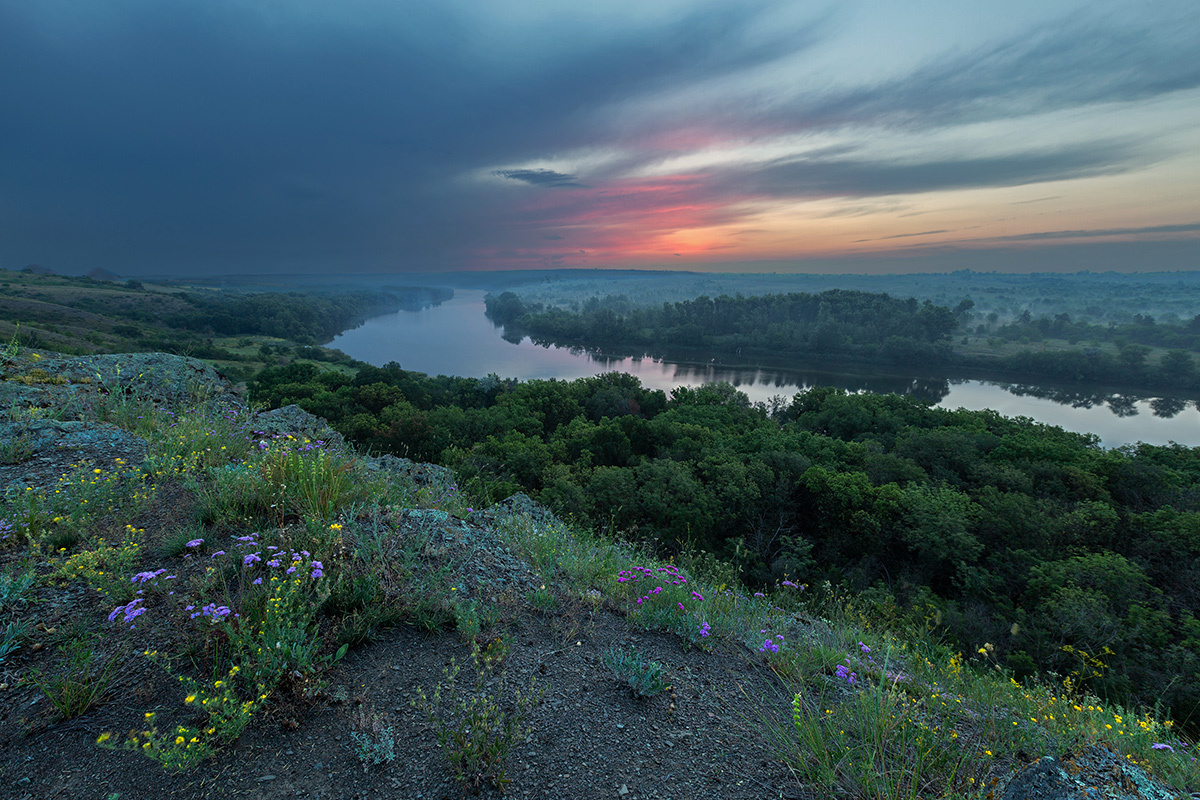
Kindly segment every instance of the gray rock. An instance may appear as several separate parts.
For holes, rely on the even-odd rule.
[[[343,437],[329,426],[327,421],[308,412],[295,404],[256,414],[253,423],[254,430],[270,438],[292,435],[298,438],[306,438],[313,442],[322,442],[334,449],[342,449],[346,446]]]
[[[366,463],[369,469],[387,472],[408,480],[418,487],[437,487],[442,488],[455,485],[456,481],[454,473],[449,469],[438,465],[416,462],[409,459],[388,454],[368,459]]]
[[[1175,800],[1188,797],[1166,787],[1137,766],[1118,754],[1099,745],[1094,745],[1076,753],[1067,753],[1058,758],[1047,756],[1023,768],[1010,779],[1004,790],[1001,800],[1119,800]]]
[[[472,523],[483,526],[494,525],[496,521],[505,516],[520,515],[528,516],[536,522],[549,525],[559,525],[563,524],[560,519],[544,506],[533,500],[523,493],[516,493],[484,510],[473,512],[469,518]]]
[[[77,465],[89,464],[108,469],[121,465],[135,466],[144,459],[147,447],[145,439],[109,423],[42,419],[33,419],[28,421],[0,423],[0,443],[4,443],[3,453],[5,457],[0,464],[0,492],[9,487],[19,490],[29,487],[36,489],[53,486],[61,476],[69,472]]]

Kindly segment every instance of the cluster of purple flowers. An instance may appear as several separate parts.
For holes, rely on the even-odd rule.
[[[153,585],[157,585],[156,578],[166,572],[166,568],[161,568],[157,570],[141,572],[134,575],[131,579],[131,583],[140,584],[144,584],[149,581],[154,581]],[[164,580],[173,580],[178,577],[174,575],[166,575]]]
[[[108,616],[108,621],[114,622],[117,616],[123,614],[124,617],[123,622],[131,623],[134,619],[147,611],[146,607],[140,606],[143,601],[140,597],[135,599],[123,606],[119,606],[112,611]]]
[[[706,637],[710,635],[711,625],[706,621],[699,626],[699,635],[702,637]]]
[[[856,673],[852,671],[852,667],[848,657],[846,663],[837,665],[836,672],[837,677],[844,680],[851,686],[855,685],[857,681],[857,677]]]
[[[233,612],[229,607],[224,605],[218,606],[214,603],[209,603],[201,608],[199,611],[194,611],[195,605],[189,605],[185,607],[185,611],[191,611],[190,619],[194,619],[202,615],[209,618],[213,622],[217,622],[227,617],[232,613],[235,618],[241,616]]]
[[[243,555],[242,565],[248,567],[260,562],[271,568],[280,568],[285,564],[284,552],[277,545],[266,545],[267,560],[263,563],[262,549]],[[210,603],[197,609],[196,605],[187,605],[184,610],[190,613],[191,620],[203,616],[216,623],[230,616],[236,618],[241,616],[227,606]],[[156,570],[136,573],[131,579],[132,583],[144,586],[158,587],[161,580],[175,580],[177,575],[163,575],[168,570],[161,568]],[[146,611],[140,597],[126,605],[115,608],[108,618],[110,622],[123,613],[125,622],[129,622]],[[302,568],[304,560],[312,557],[306,549],[290,553],[285,574],[292,575]],[[235,538],[235,548],[260,547],[257,532]],[[308,566],[310,579],[318,579],[324,576],[323,563],[314,559]],[[204,544],[204,539],[197,538],[186,542],[186,548],[197,548]],[[219,550],[211,554],[212,559],[226,555],[225,551]],[[250,583],[261,586],[263,577],[257,577]],[[138,595],[144,594],[145,588],[136,590]],[[186,553],[184,559],[190,558],[192,554]],[[175,591],[169,591],[167,595],[174,595]]]
[[[622,583],[629,582],[635,583],[644,578],[652,578],[661,573],[665,573],[668,582],[674,585],[686,585],[687,579],[674,564],[653,569],[646,567],[636,567],[630,570],[619,570],[617,580]]]
[[[759,652],[767,652],[778,653],[780,649],[780,645],[785,642],[785,637],[781,634],[776,634],[773,639],[768,636],[759,647]],[[766,634],[767,630],[760,630],[760,634]]]

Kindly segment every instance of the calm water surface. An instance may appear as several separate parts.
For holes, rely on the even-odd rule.
[[[1013,385],[984,381],[881,374],[876,372],[805,369],[789,363],[767,366],[728,366],[717,362],[699,363],[641,358],[610,358],[562,348],[538,346],[527,338],[518,343],[507,341],[484,314],[483,292],[458,290],[451,301],[416,312],[405,311],[374,318],[358,328],[341,334],[330,345],[357,359],[380,366],[395,360],[405,369],[427,373],[479,377],[492,373],[509,379],[574,379],[612,370],[636,375],[646,387],[665,390],[717,381],[731,382],[754,401],[766,401],[777,394],[787,397],[816,385],[833,385],[853,391],[895,392],[927,398],[944,408],[993,409],[1006,416],[1025,416],[1069,430],[1096,434],[1107,448],[1140,441],[1156,444],[1176,443],[1200,447],[1200,412],[1195,401],[1080,393],[1044,385]]]

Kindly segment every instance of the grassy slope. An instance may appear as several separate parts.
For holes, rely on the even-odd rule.
[[[211,702],[206,723],[159,729],[154,714],[170,719],[170,707],[148,711],[145,733],[88,729],[107,746],[130,746],[169,768],[190,768],[235,747],[242,728],[285,707],[301,727],[307,717],[295,705],[320,687],[341,644],[367,650],[395,624],[413,624],[484,647],[500,663],[523,639],[509,632],[516,616],[559,603],[596,603],[620,612],[631,629],[664,630],[676,635],[684,651],[740,654],[745,672],[768,669],[788,687],[781,708],[763,702],[760,718],[727,721],[766,730],[799,784],[826,796],[834,785],[861,797],[974,796],[1026,759],[1098,742],[1110,746],[1182,790],[1199,789],[1194,761],[1167,721],[1145,711],[1105,707],[1081,687],[1082,674],[1021,687],[990,663],[986,646],[974,654],[952,653],[917,630],[897,630],[885,619],[863,617],[853,597],[840,596],[833,588],[780,585],[768,596],[749,596],[717,561],[658,564],[636,550],[553,522],[518,516],[496,526],[495,533],[545,584],[516,604],[457,600],[450,575],[427,562],[440,535],[421,546],[381,552],[379,517],[413,507],[445,513],[445,523],[466,517],[473,501],[445,486],[424,489],[378,480],[353,453],[328,452],[285,439],[260,449],[242,435],[250,420],[176,408],[172,417],[129,397],[99,410],[101,417],[145,436],[151,444],[144,464],[82,470],[50,488],[9,496],[6,538],[0,540],[0,627],[8,647],[4,689],[45,694],[35,726],[89,726],[89,712],[120,688],[109,684],[115,651],[101,648],[117,638],[107,612],[136,598],[128,577],[160,568],[180,576],[179,590],[212,597],[253,623],[193,625],[179,608],[179,624],[161,626],[147,658],[172,668],[184,682],[173,703],[176,716],[194,702]],[[220,569],[205,569],[220,543],[248,532],[285,541],[305,573],[322,569],[322,580],[259,586],[251,580],[263,564],[239,564],[240,551]],[[465,727],[488,734],[470,758],[452,735],[445,747],[467,779],[488,782],[504,764],[500,748],[512,713],[473,718]],[[53,639],[27,623],[40,609],[75,602],[73,640]],[[173,608],[156,575],[146,582],[147,623]],[[350,729],[383,753],[389,733],[365,717]],[[152,534],[129,523],[153,505],[166,526]],[[462,734],[464,717],[440,716],[432,721],[434,731]],[[524,707],[483,690],[479,710]],[[645,679],[651,665],[635,660],[624,676]],[[203,551],[199,565],[183,556]],[[42,674],[27,668],[35,657]]]
[[[274,348],[293,349],[297,343],[275,337],[259,335],[206,338],[188,331],[179,331],[163,325],[161,320],[168,315],[189,310],[190,306],[178,297],[185,289],[144,283],[139,290],[122,283],[97,281],[82,277],[43,275],[21,271],[0,270],[0,343],[18,339],[27,345],[75,355],[145,351],[160,342],[171,342],[176,352],[190,355],[190,348],[212,345],[235,357],[203,359],[236,381],[246,379],[264,367],[280,363],[280,356],[263,356],[259,350],[264,344]],[[220,290],[186,287],[187,292],[214,292]],[[322,370],[341,367],[314,361]]]

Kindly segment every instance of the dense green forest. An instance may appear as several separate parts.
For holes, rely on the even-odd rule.
[[[598,529],[646,541],[686,564],[704,563],[761,585],[787,577],[812,584],[825,581],[861,594],[883,618],[935,629],[968,653],[984,646],[1019,676],[1046,669],[1078,680],[1107,696],[1170,707],[1175,718],[1195,726],[1200,715],[1200,449],[1143,445],[1105,451],[1094,438],[989,411],[943,410],[899,395],[853,394],[817,388],[771,408],[752,404],[729,384],[651,392],[629,375],[609,374],[567,382],[436,377],[362,364],[355,377],[298,364],[267,369],[250,385],[254,402],[272,406],[297,402],[363,446],[452,466],[467,487],[494,500],[522,488],[561,515]]]
[[[1157,324],[1152,317],[1137,315],[1128,323],[1100,325],[1072,321],[1068,314],[1035,318],[1026,311],[1010,324],[999,325],[995,315],[973,326],[973,302],[966,298],[953,308],[911,298],[901,300],[884,294],[834,289],[817,294],[705,297],[653,307],[635,305],[624,294],[590,298],[576,311],[525,303],[511,291],[485,298],[488,316],[518,333],[527,333],[536,343],[591,347],[609,346],[658,354],[666,348],[685,346],[714,352],[847,360],[901,366],[978,371],[1000,376],[1050,378],[1087,383],[1113,383],[1178,391],[1200,387],[1200,377],[1192,351],[1200,352],[1200,316],[1177,324]],[[1028,346],[991,353],[965,348],[969,335]],[[1043,343],[1053,338],[1062,346],[1045,347]],[[1165,350],[1155,356],[1151,346]],[[956,343],[956,335],[968,334]]]

